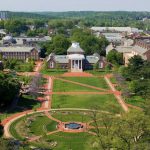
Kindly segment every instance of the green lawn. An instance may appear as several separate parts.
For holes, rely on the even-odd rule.
[[[54,121],[49,119],[47,116],[37,116],[35,120],[36,121],[33,121],[30,125],[30,129],[34,135],[44,135],[42,134],[46,133],[56,130],[56,128],[57,122]]]
[[[22,140],[26,137],[22,137],[20,132],[17,132],[17,129],[19,128],[16,128],[18,123],[19,123],[24,120],[25,117],[21,117],[23,118],[18,119],[11,124],[10,127],[9,131],[13,137],[19,140]]]
[[[66,82],[56,79],[54,80],[53,91],[56,92],[67,92],[72,91],[70,92],[80,91],[81,92],[86,91],[91,92],[89,91],[93,92],[91,91],[97,91],[99,90],[88,88],[89,87],[85,87],[71,83]]]
[[[87,72],[97,76],[101,76],[102,74],[102,76],[113,72],[111,71],[105,71],[104,69],[100,70],[101,69],[97,70],[88,70],[84,71]]]
[[[108,89],[109,89],[109,88],[103,77],[69,77],[65,78],[65,79],[77,82],[89,85],[101,88]]]
[[[91,135],[87,133],[76,133],[78,134],[72,133],[64,133],[61,132],[48,136],[48,138],[57,142],[57,146],[53,149],[56,150],[94,150],[94,148],[92,148],[92,144],[90,144],[94,141],[94,137]]]
[[[132,96],[131,98],[128,98],[124,101],[127,103],[135,106],[142,107],[140,108],[144,107],[145,101],[144,99],[139,96]]]
[[[42,68],[41,73],[53,76],[57,75],[61,75],[69,71],[65,69],[45,69],[47,70],[43,69]]]
[[[111,77],[110,80],[113,84],[116,84],[117,82],[115,78],[113,77]]]
[[[62,121],[63,122],[75,122],[73,121],[80,122],[87,122],[91,121],[91,117],[89,113],[85,114],[85,112],[71,111],[66,112],[68,111],[63,112],[65,111],[61,112],[59,111],[51,115],[55,118],[57,118],[57,119]]]
[[[99,110],[104,110],[111,111],[116,112],[114,111],[119,111],[121,110],[120,106],[114,96],[110,94],[111,95],[53,95],[52,106],[52,108],[85,108],[89,109],[97,107],[99,107]]]

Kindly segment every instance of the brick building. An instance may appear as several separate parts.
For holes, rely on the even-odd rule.
[[[143,40],[136,40],[134,45],[131,49],[130,52],[124,53],[123,54],[125,64],[126,66],[129,62],[129,59],[134,56],[137,55],[141,56],[144,60],[150,61],[150,39],[145,39]]]
[[[13,59],[24,60],[29,59],[38,60],[39,58],[40,50],[36,49],[38,48],[32,47],[19,47],[13,46],[15,47],[11,46],[7,46],[9,47],[0,47],[0,54],[2,58],[7,59]]]
[[[56,55],[53,53],[51,53],[48,57],[47,62],[48,64],[48,68],[54,69],[55,68],[60,67],[58,68],[68,69],[72,72],[82,72],[84,70],[89,69],[93,69],[93,66],[96,65],[99,67],[97,68],[104,68],[106,64],[105,58],[96,53],[92,55],[88,56],[84,55],[85,52],[84,51],[80,46],[79,43],[77,43],[73,42],[71,46],[67,51],[67,55]]]

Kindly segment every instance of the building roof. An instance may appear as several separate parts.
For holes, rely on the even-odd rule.
[[[70,54],[69,56],[68,54],[68,59],[69,59],[73,60],[71,59],[76,60],[80,60],[78,59],[82,60],[85,59],[84,55],[80,54]]]
[[[105,31],[112,31],[125,32],[140,32],[142,31],[138,30],[138,28],[124,27],[92,27],[91,30],[96,31],[102,32]]]
[[[6,35],[6,32],[2,29],[0,29],[0,34]]]
[[[55,61],[59,63],[68,63],[68,59],[67,55],[55,55],[54,58]]]
[[[94,64],[98,62],[100,58],[98,56],[90,55],[91,56],[86,56],[86,59],[89,63]]]
[[[148,49],[141,47],[137,45],[136,45],[131,49],[134,51],[138,53],[139,54],[143,54],[148,51]]]
[[[50,41],[51,39],[51,37],[49,36],[46,36],[42,37],[14,37],[14,39],[15,39],[17,43],[23,43],[23,40],[26,40],[28,42],[41,42]]]
[[[7,41],[12,41],[13,39],[13,37],[8,35],[2,38],[4,39],[2,40]]]
[[[14,47],[11,46],[7,47],[0,47],[0,52],[30,52],[36,47]]]
[[[132,51],[133,46],[118,46],[115,48],[118,52],[123,53],[128,53]]]
[[[84,50],[80,47],[79,43],[73,42],[71,46],[67,51],[68,52],[73,52],[80,53],[78,52],[84,53]]]

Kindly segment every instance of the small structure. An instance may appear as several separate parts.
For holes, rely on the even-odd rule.
[[[51,53],[48,57],[47,61],[48,65],[48,69],[49,68],[53,69],[58,67],[59,68],[68,69],[72,72],[81,72],[88,69],[93,69],[93,66],[96,65],[99,67],[97,68],[104,68],[106,64],[106,61],[104,57],[99,55],[98,53],[94,53],[93,55],[89,55],[89,56],[84,55],[85,52],[84,51],[80,46],[79,43],[73,42],[71,46],[67,51],[67,55],[56,55],[53,53]]]
[[[61,131],[66,132],[70,132],[75,133],[84,132],[88,130],[88,128],[86,124],[87,123],[75,122],[60,122],[57,126],[57,128]]]

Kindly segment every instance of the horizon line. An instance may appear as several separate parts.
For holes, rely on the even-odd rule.
[[[45,12],[53,12],[51,13],[55,12],[53,13],[58,12],[58,13],[61,12],[59,13],[64,12],[150,12],[150,11],[146,10],[72,10],[58,11],[43,10],[35,11],[30,11],[26,10],[28,11],[14,10],[0,10],[1,13],[1,11],[8,12],[21,12],[30,13]]]

